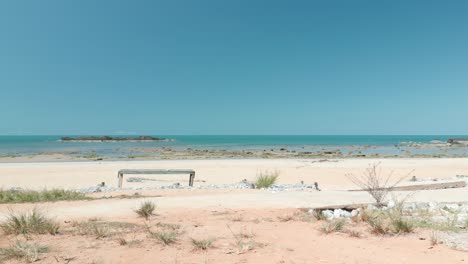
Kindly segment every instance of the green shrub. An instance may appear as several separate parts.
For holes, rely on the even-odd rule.
[[[266,188],[267,188],[274,184],[277,180],[279,176],[279,172],[277,171],[275,171],[270,173],[268,172],[260,172],[257,177],[255,182],[255,186],[257,189]]]
[[[91,199],[84,194],[76,191],[57,189],[37,191],[27,190],[0,190],[0,203],[30,203],[50,201],[52,202],[56,201],[71,200],[82,200]]]
[[[396,234],[409,233],[413,232],[414,230],[414,225],[412,222],[401,217],[399,218],[393,219],[391,220],[391,224],[393,228],[393,230]]]

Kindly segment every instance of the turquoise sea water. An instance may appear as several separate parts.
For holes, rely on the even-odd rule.
[[[262,136],[260,135],[245,136],[235,135],[236,136],[222,135],[187,136],[175,135],[153,135],[174,140],[169,142],[59,142],[60,136],[0,136],[0,154],[4,155],[23,154],[32,154],[48,152],[61,152],[68,151],[72,152],[77,151],[82,152],[95,151],[101,154],[109,154],[117,152],[125,152],[135,148],[147,148],[170,147],[174,149],[184,149],[188,148],[199,149],[266,149],[279,147],[286,147],[290,149],[325,148],[337,148],[349,146],[377,146],[380,148],[390,148],[402,143],[409,142],[427,143],[436,139],[444,141],[450,138],[459,137],[468,137],[461,135],[375,135],[370,136],[362,135],[269,135]]]

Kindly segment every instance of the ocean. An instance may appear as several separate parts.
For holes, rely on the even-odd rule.
[[[92,151],[102,155],[126,155],[138,148],[171,148],[175,150],[196,149],[214,149],[237,150],[287,148],[292,150],[297,149],[325,149],[344,148],[352,146],[375,146],[374,151],[391,153],[395,146],[409,142],[422,143],[429,143],[434,140],[446,141],[450,138],[467,137],[462,135],[153,135],[173,140],[166,142],[60,142],[61,135],[56,136],[0,136],[0,155],[21,155],[62,152],[77,152],[84,153]],[[465,150],[457,150],[457,153],[465,154]]]

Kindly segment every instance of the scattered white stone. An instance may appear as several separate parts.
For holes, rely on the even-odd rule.
[[[321,213],[328,219],[326,220],[332,220],[334,217],[334,212],[331,210],[325,210]]]
[[[447,204],[444,206],[444,210],[445,210],[449,209],[448,210],[453,212],[458,210],[459,208],[458,204]]]

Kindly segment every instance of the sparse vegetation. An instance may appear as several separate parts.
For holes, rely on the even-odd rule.
[[[140,206],[135,212],[141,217],[148,219],[152,216],[156,207],[154,203],[150,201],[144,201]]]
[[[109,224],[106,222],[102,222],[94,221],[91,219],[88,221],[80,222],[76,222],[72,225],[77,228],[78,234],[83,235],[89,236],[93,236],[97,239],[108,237],[112,235],[112,231]]]
[[[233,217],[230,219],[234,222],[242,222],[243,220],[243,216],[241,215],[237,215]]]
[[[300,211],[302,210],[298,211],[294,214],[294,218],[299,220],[300,221],[307,222],[311,222],[315,220],[316,218],[312,215],[310,214],[306,211]]]
[[[155,238],[165,246],[170,245],[174,243],[178,240],[179,233],[177,231],[171,230],[163,230],[161,231],[151,232],[152,237]]]
[[[91,218],[87,221],[75,221],[71,223],[72,230],[69,230],[73,233],[80,235],[88,236],[92,236],[96,238],[96,239],[100,239],[114,236],[115,234],[119,234],[133,232],[142,228],[136,224],[121,222],[103,221],[97,218]]]
[[[336,219],[338,220],[333,220],[325,223],[325,224],[322,225],[321,229],[320,229],[322,233],[329,234],[333,232],[337,232],[342,231],[345,224],[345,220],[343,219]]]
[[[15,214],[12,211],[4,222],[0,223],[0,227],[5,234],[25,235],[34,234],[49,234],[54,235],[58,233],[59,228],[59,224],[52,220],[48,218],[44,215],[35,209],[28,213]]]
[[[366,222],[368,223],[371,229],[371,233],[378,235],[384,235],[389,233],[390,231],[389,227],[387,226],[381,218],[376,216],[377,217],[372,217],[368,218]]]
[[[394,173],[390,173],[386,176],[382,176],[381,170],[379,167],[379,163],[372,165],[364,171],[362,176],[356,176],[352,174],[348,174],[345,176],[357,186],[371,195],[377,204],[378,208],[384,206],[385,201],[388,194],[390,192],[401,182],[406,178],[409,174],[399,178],[392,182],[391,183],[392,174]]]
[[[202,239],[197,239],[191,238],[191,242],[195,249],[200,250],[207,250],[207,249],[212,247],[213,242],[216,241],[212,238]]]
[[[158,227],[165,229],[173,230],[175,231],[180,229],[182,227],[178,224],[176,224],[166,223],[159,222],[155,225]]]
[[[413,232],[415,226],[414,221],[403,216],[403,212],[402,209],[403,203],[399,203],[396,207],[389,209],[385,211],[377,211],[363,210],[361,214],[361,218],[364,222],[368,223],[371,229],[371,233],[379,235],[392,234],[398,234],[409,233]]]
[[[81,200],[87,200],[91,198],[80,192],[69,190],[57,189],[37,191],[29,190],[0,190],[0,203],[32,203],[49,201],[50,202],[60,201]]]
[[[255,235],[252,231],[250,232],[246,232],[245,228],[238,233],[234,233],[230,227],[228,225],[228,228],[230,231],[234,238],[234,245],[236,246],[238,254],[242,254],[255,248],[258,244],[254,239],[253,239]]]
[[[128,245],[128,242],[125,237],[121,236],[119,236],[117,240],[119,244],[119,245],[123,246]]]
[[[361,232],[354,230],[350,230],[348,233],[351,237],[359,238],[363,237],[362,236]]]
[[[408,233],[409,233],[413,232],[414,228],[414,224],[409,220],[405,219],[404,218],[400,216],[401,217],[393,218],[391,220],[391,225],[393,229],[393,232],[397,234]]]
[[[432,230],[430,237],[430,242],[431,246],[434,246],[440,243],[439,238],[439,236],[437,232],[433,231]]]
[[[294,220],[294,216],[292,215],[286,215],[282,216],[279,216],[277,217],[280,222],[288,222]]]
[[[318,221],[327,220],[327,218],[323,212],[322,210],[313,210],[312,213],[313,217]]]
[[[277,171],[270,172],[267,171],[263,172],[259,172],[255,181],[255,188],[259,189],[263,188],[267,188],[273,185],[277,180],[279,176],[279,172]]]
[[[10,245],[9,247],[0,249],[0,260],[10,260],[12,259],[23,260],[27,262],[34,262],[39,260],[39,254],[48,252],[49,248],[46,246],[35,243],[31,244],[17,241],[16,243]]]

